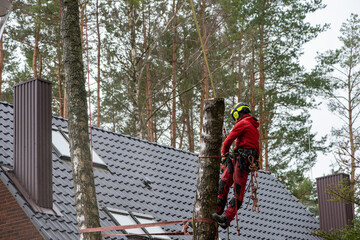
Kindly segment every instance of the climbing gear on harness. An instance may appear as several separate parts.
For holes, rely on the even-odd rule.
[[[259,166],[256,163],[256,161],[254,157],[253,156],[249,156],[248,159],[250,163],[249,169],[251,174],[250,181],[251,194],[248,201],[247,206],[248,207],[250,200],[250,198],[253,202],[252,210],[255,211],[259,211],[258,201],[257,194],[258,184],[257,179]]]
[[[240,170],[246,170],[249,174],[250,171],[249,166],[250,168],[250,164],[249,157],[251,156],[254,158],[252,159],[258,159],[258,155],[256,150],[254,149],[238,149],[238,155],[237,159],[239,162],[239,166]],[[254,160],[256,165],[258,168],[259,166],[259,162],[258,160]],[[242,175],[242,171],[241,172]]]
[[[223,228],[224,229],[228,228],[229,224],[228,220],[226,215],[222,214],[223,215],[216,214],[218,213],[213,213],[211,216],[211,218],[217,222],[218,222],[219,226]]]
[[[234,121],[237,121],[239,119],[240,115],[240,113],[247,114],[245,113],[249,113],[251,112],[250,109],[249,105],[243,102],[239,102],[241,103],[236,104],[232,110],[231,110],[230,114]]]
[[[229,174],[230,172],[231,174],[234,168],[233,167],[233,160],[234,156],[233,154],[228,152],[228,153],[225,154],[222,160],[221,165],[221,172],[224,172],[226,168],[227,166],[228,168]]]

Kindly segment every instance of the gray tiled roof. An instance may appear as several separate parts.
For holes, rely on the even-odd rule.
[[[111,226],[115,225],[111,218],[104,210],[107,207],[151,215],[158,221],[165,221],[191,218],[195,191],[197,168],[197,155],[184,151],[96,128],[93,128],[93,143],[95,151],[106,163],[109,171],[99,168],[94,168],[97,197],[100,213],[101,226]],[[260,212],[253,212],[250,206],[246,209],[246,201],[239,212],[239,225],[241,229],[241,237],[237,236],[235,222],[230,228],[230,239],[318,239],[309,233],[319,227],[319,223],[305,207],[292,196],[290,192],[269,173],[260,171],[258,179],[260,188],[258,194],[260,205]],[[57,216],[38,213],[34,213],[4,172],[0,168],[0,178],[8,187],[19,203],[46,239],[78,239],[72,176],[72,169],[69,161],[61,160],[54,149],[52,156],[53,164],[53,181],[54,203],[63,216]],[[13,162],[13,108],[9,103],[0,102],[0,165],[12,168]],[[62,118],[53,117],[53,128],[60,128],[67,132],[67,120]],[[181,230],[181,225],[163,227],[164,231],[176,232]],[[147,188],[144,183],[144,177],[151,181],[151,189]],[[172,239],[192,239],[188,236],[177,236]],[[220,237],[227,240],[225,231],[221,230]],[[247,202],[249,193],[244,196]]]

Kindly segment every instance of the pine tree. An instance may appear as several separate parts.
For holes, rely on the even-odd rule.
[[[332,130],[333,139],[332,144],[334,145],[335,155],[339,164],[339,168],[350,174],[350,185],[354,191],[359,191],[359,182],[360,174],[356,171],[360,161],[360,143],[359,139],[360,129],[359,119],[360,113],[360,47],[360,17],[356,14],[351,14],[350,18],[343,24],[340,30],[341,34],[339,38],[342,43],[341,48],[336,50],[330,50],[318,57],[319,63],[319,67],[326,74],[325,77],[335,86],[328,91],[326,96],[330,98],[329,109],[343,121],[344,125],[337,129]]]

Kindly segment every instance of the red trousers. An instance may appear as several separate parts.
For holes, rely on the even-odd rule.
[[[228,207],[224,213],[227,217],[229,224],[233,220],[235,216],[243,201],[245,192],[248,175],[247,171],[239,168],[239,161],[233,162],[233,167],[232,171],[229,171],[229,165],[223,173],[220,181],[218,197],[218,204],[217,213],[222,214],[224,210],[226,203],[230,187],[234,184],[234,198],[230,202]],[[237,201],[237,203],[234,202]],[[235,180],[235,185],[234,183]]]

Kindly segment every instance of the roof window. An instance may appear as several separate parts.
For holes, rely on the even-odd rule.
[[[117,209],[110,208],[106,208],[107,211],[117,225],[123,226],[126,225],[142,224],[151,223],[156,223],[154,217],[150,215],[131,212],[126,211]],[[146,234],[161,233],[165,233],[163,229],[160,227],[148,227],[144,228],[140,228],[123,230],[127,234]],[[169,236],[163,235],[158,235],[156,236],[152,236],[151,239],[159,239],[170,240]]]
[[[69,140],[68,134],[62,131],[58,130],[52,130],[52,143],[56,151],[62,160],[70,160],[70,148],[68,138]],[[106,164],[96,152],[93,148],[93,163],[99,166],[105,166],[106,168]]]

